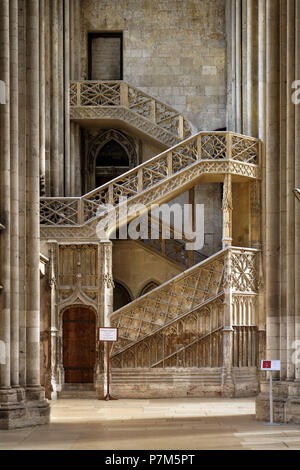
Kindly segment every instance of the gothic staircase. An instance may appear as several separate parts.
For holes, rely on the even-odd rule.
[[[161,103],[124,83],[72,82],[71,87],[70,116],[73,120],[118,118],[136,128],[143,127],[143,131],[167,145],[177,143],[172,147],[119,177],[81,197],[73,198],[56,197],[41,198],[40,214],[41,220],[41,238],[60,242],[81,241],[87,242],[103,240],[103,228],[107,237],[118,227],[140,215],[140,203],[148,212],[152,205],[167,202],[188,190],[200,181],[224,182],[228,177],[235,182],[254,181],[260,179],[260,143],[257,139],[230,132],[202,132],[182,140],[192,132],[186,121],[177,114],[173,115],[164,107],[165,117],[160,117]],[[119,374],[119,383],[114,373],[116,391],[125,373],[141,370],[148,385],[139,389],[143,394],[153,377],[149,372],[176,367],[187,370],[193,375],[195,368],[209,368],[213,371],[216,388],[219,392],[226,382],[226,371],[232,367],[255,370],[257,344],[256,317],[258,258],[258,251],[250,249],[226,248],[114,313],[110,317],[110,324],[119,328],[119,341],[111,348],[112,366]],[[235,380],[244,384],[246,379],[237,375]],[[132,382],[130,392],[136,388]]]

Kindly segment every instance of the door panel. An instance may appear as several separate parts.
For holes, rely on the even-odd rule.
[[[96,336],[95,323],[95,315],[90,309],[82,307],[73,307],[65,311],[63,318],[63,364],[65,372],[65,383],[92,383],[95,363]]]

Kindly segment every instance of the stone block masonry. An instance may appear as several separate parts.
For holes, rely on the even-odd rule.
[[[126,0],[81,0],[82,23],[81,40],[81,66],[82,79],[86,79],[88,70],[87,39],[88,32],[123,32],[123,76],[124,80],[167,103],[185,115],[198,130],[217,129],[226,127],[226,102],[225,91],[226,83],[225,68],[226,52],[225,29],[225,0],[146,0],[140,1]],[[209,105],[216,102],[214,106]]]

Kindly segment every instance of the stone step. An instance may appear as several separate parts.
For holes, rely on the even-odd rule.
[[[95,389],[95,387],[93,383],[65,383],[63,386],[63,391],[94,391]]]
[[[62,391],[57,393],[59,399],[96,399],[96,391],[86,391],[78,390],[75,390],[71,391]]]
[[[68,384],[64,384],[63,389],[62,391],[58,392],[58,398],[71,399],[95,399],[96,397],[96,393],[95,388],[93,383],[66,383]]]

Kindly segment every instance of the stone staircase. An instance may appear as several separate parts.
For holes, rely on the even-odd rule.
[[[122,81],[75,81],[70,83],[70,119],[84,125],[85,122],[98,120],[110,122],[111,127],[116,122],[120,122],[124,125],[129,126],[142,133],[148,138],[150,137],[164,145],[170,147],[191,136],[192,132],[192,126],[190,122],[174,109],[168,105],[148,95],[141,90]]]
[[[111,346],[111,362],[113,373],[113,390],[117,390],[122,381],[131,377],[126,393],[136,396],[144,392],[151,396],[151,381],[159,385],[159,376],[176,386],[190,376],[190,383],[184,394],[198,393],[209,374],[211,378],[213,394],[222,393],[233,379],[231,371],[234,361],[243,367],[252,368],[256,366],[256,309],[258,261],[258,251],[246,248],[235,248],[229,247],[198,263],[181,274],[110,315],[110,324],[119,329],[119,341]],[[148,212],[153,205],[168,202],[203,180],[208,181],[225,182],[231,192],[231,181],[237,182],[254,181],[260,179],[260,144],[258,139],[230,132],[200,132],[191,137],[191,128],[186,120],[172,109],[123,82],[72,82],[70,88],[70,116],[72,120],[120,120],[170,147],[165,151],[108,183],[81,197],[73,198],[68,197],[40,198],[41,239],[62,243],[79,242],[86,243],[103,240],[99,235],[99,224],[106,229],[107,241],[112,231],[138,217],[141,203]],[[67,386],[60,396],[73,398],[73,394],[94,394],[93,390],[76,390]],[[173,252],[187,267],[191,265],[182,252],[185,243],[179,244]],[[161,239],[158,249],[165,257],[168,253]],[[135,388],[134,380],[138,375],[144,385]],[[225,232],[231,222],[229,216],[225,225]],[[113,288],[108,279],[106,290]],[[149,243],[150,249],[158,248]],[[126,219],[123,214],[126,207]]]
[[[118,328],[118,342],[113,344],[111,351],[112,363],[116,366],[118,362],[121,367],[124,362],[128,363],[127,355],[135,355],[141,344],[151,335],[166,335],[165,330],[172,331],[177,331],[179,321],[183,322],[188,315],[192,315],[197,311],[201,317],[201,308],[213,302],[217,304],[223,293],[223,280],[225,261],[225,250],[188,270],[115,312],[110,317],[111,325]],[[206,336],[223,325],[223,319],[217,316],[216,321],[208,330],[205,322],[200,332],[197,328],[186,337],[182,338],[184,344],[189,348],[197,340]],[[166,356],[157,356],[146,365],[139,365],[143,367],[154,367],[163,361],[172,362],[168,360],[185,345],[180,346],[171,344]],[[176,348],[174,353],[173,346]]]

